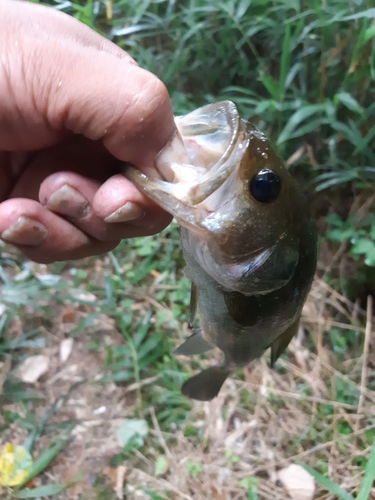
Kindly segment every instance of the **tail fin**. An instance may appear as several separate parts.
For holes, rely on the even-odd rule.
[[[218,366],[214,366],[202,371],[183,384],[182,389],[182,394],[192,399],[203,401],[208,401],[216,397],[230,372],[226,367]]]

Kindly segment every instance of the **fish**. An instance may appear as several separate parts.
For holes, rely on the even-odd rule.
[[[226,378],[259,357],[270,347],[272,368],[298,330],[302,309],[312,284],[317,262],[317,231],[306,197],[274,150],[266,135],[250,122],[240,117],[237,107],[232,101],[222,101],[201,107],[181,117],[175,117],[178,139],[171,142],[157,157],[156,166],[161,178],[148,176],[130,165],[126,165],[123,172],[139,190],[174,216],[180,227],[180,239],[186,264],[185,273],[191,283],[190,322],[192,333],[174,352],[178,355],[198,355],[218,347],[224,355],[224,363],[206,368],[185,382],[181,390],[186,397],[206,402],[217,396]],[[193,326],[198,315],[198,327]]]

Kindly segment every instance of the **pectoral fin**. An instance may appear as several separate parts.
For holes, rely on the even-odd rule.
[[[182,394],[192,399],[203,401],[208,401],[216,397],[230,372],[226,367],[219,366],[211,367],[203,371],[191,378],[182,385]]]
[[[257,297],[253,296],[246,296],[238,292],[223,292],[223,296],[227,307],[228,308],[228,312],[232,319],[242,326],[252,326],[256,324],[259,320],[260,314],[260,309]]]
[[[213,345],[204,339],[201,328],[199,328],[182,344],[175,350],[175,354],[180,355],[190,355],[201,354],[210,350],[214,348],[214,345]]]
[[[297,334],[298,330],[299,322],[299,317],[297,321],[296,321],[288,328],[272,343],[271,348],[271,367],[273,367],[276,361],[286,348],[289,344],[293,337]]]

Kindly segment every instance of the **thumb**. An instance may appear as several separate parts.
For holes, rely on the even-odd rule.
[[[74,19],[52,9],[12,0],[1,3],[0,12],[4,21],[0,39],[0,52],[5,62],[0,68],[0,101],[0,149],[16,150],[39,149],[57,143],[68,133],[80,134],[94,141],[101,141],[111,154],[121,160],[133,163],[141,169],[148,168],[158,154],[175,132],[175,124],[168,93],[164,85],[156,76],[138,67],[124,51]]]

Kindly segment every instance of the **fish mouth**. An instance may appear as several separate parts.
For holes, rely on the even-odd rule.
[[[218,206],[224,205],[233,192],[232,188],[235,181],[235,172],[246,150],[250,139],[246,127],[246,122],[240,118],[235,104],[229,101],[224,101],[202,107],[184,116],[175,118],[177,133],[157,157],[155,166],[162,179],[148,176],[127,165],[122,173],[150,198],[175,217],[179,224],[200,233],[199,225],[201,221],[214,212]]]
[[[172,163],[171,167],[174,172],[174,182],[181,185],[179,194],[185,202],[192,206],[200,204],[216,191],[228,178],[241,158],[248,143],[246,132],[235,105],[230,100],[205,106],[183,117],[179,117],[175,119],[178,131],[182,138],[188,156],[190,160],[190,168],[185,164]],[[190,175],[190,180],[186,175],[188,171]],[[156,162],[160,165],[161,158]]]

